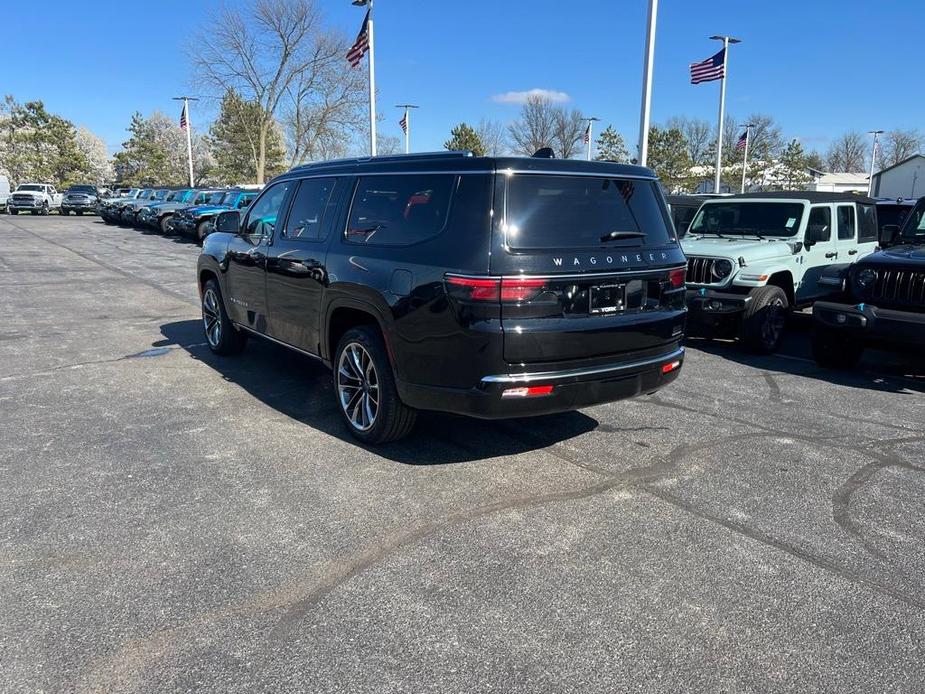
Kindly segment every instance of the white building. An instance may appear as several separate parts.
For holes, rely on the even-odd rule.
[[[868,189],[869,174],[865,172],[831,173],[817,172],[811,168],[812,181],[806,186],[806,190],[823,192],[844,193],[856,192],[866,194]]]
[[[876,197],[897,198],[914,198],[925,196],[925,154],[915,154],[896,164],[874,174],[873,180],[872,195]]]

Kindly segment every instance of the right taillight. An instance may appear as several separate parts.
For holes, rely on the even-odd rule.
[[[447,275],[446,280],[451,295],[458,299],[475,302],[486,302],[521,303],[530,300],[540,294],[546,285],[546,280],[534,278],[516,277],[474,277]]]
[[[686,275],[686,268],[679,268],[669,271],[669,276],[668,276],[670,288],[677,289],[682,287],[685,285]]]
[[[545,286],[545,279],[511,277],[506,277],[501,279],[501,302],[515,302],[517,303],[527,301],[538,295]]]

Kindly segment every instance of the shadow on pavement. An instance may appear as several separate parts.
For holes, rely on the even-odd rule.
[[[811,340],[813,319],[809,313],[796,313],[789,319],[786,334],[778,353],[771,355],[755,355],[744,350],[733,340],[712,340],[696,337],[688,337],[685,342],[688,347],[741,364],[767,371],[801,376],[843,386],[869,389],[884,392],[925,392],[925,370],[920,359],[906,355],[870,349],[866,350],[862,362],[856,369],[845,371],[824,369],[816,365],[812,357]]]
[[[180,346],[192,357],[218,372],[224,380],[237,384],[251,395],[281,413],[325,433],[362,448],[366,448],[349,435],[336,404],[329,370],[317,361],[271,342],[254,337],[250,340],[243,354],[235,357],[217,357],[205,346],[201,322],[196,319],[162,324],[160,329],[164,339],[154,343],[153,347]],[[439,413],[421,412],[413,434],[406,439],[370,450],[381,456],[404,464],[433,465],[467,462],[540,450],[595,429],[599,422],[579,411],[519,420],[489,421]]]

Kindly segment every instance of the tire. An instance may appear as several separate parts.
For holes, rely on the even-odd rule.
[[[41,212],[41,215],[46,216],[50,213],[49,204],[48,206],[47,200],[43,205]]]
[[[81,210],[77,210],[75,213],[76,216],[83,216],[84,212]]]
[[[209,235],[209,228],[211,224],[211,220],[205,220],[198,223],[196,227],[196,235],[197,241],[200,246],[204,243],[205,238]]]
[[[170,231],[168,225],[172,215],[164,215],[159,222],[159,229],[163,235],[169,235]]]
[[[864,351],[864,345],[841,333],[816,325],[813,330],[812,337],[812,352],[817,365],[825,369],[842,370],[854,369],[860,361]]]
[[[208,346],[213,353],[224,356],[239,354],[245,347],[247,340],[247,334],[237,329],[230,320],[225,309],[219,285],[216,279],[209,279],[204,286],[201,303],[204,330]]]
[[[71,213],[70,212],[62,209],[60,212],[61,216],[67,216]]]
[[[18,215],[19,211],[18,209],[9,209],[8,207],[7,212],[11,215]]]
[[[32,209],[34,210],[30,210],[30,214],[34,216],[39,214],[39,211]]]
[[[334,392],[338,408],[351,434],[363,443],[375,445],[397,440],[409,434],[415,423],[417,412],[403,404],[399,397],[383,339],[377,328],[370,326],[359,326],[346,332],[337,346],[333,363]]]
[[[739,337],[742,345],[750,351],[760,354],[770,354],[776,351],[782,339],[789,309],[789,303],[784,290],[776,286],[769,285],[753,290],[750,294],[751,300],[747,302],[740,326]]]

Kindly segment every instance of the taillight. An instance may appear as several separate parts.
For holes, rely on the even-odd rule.
[[[553,385],[538,385],[540,386],[518,387],[505,389],[502,393],[502,398],[519,397],[544,397],[552,394],[554,387]]]
[[[687,268],[679,268],[669,271],[669,283],[671,287],[675,289],[683,287],[685,284]]]
[[[536,296],[546,283],[544,279],[506,277],[501,279],[501,300],[504,302],[521,302],[526,301]]]
[[[458,291],[455,292],[460,294],[459,298],[466,299],[473,301],[492,301],[497,302],[500,298],[500,289],[501,283],[500,278],[477,278],[454,276],[447,276],[446,280],[448,284]]]
[[[673,372],[681,367],[681,360],[676,360],[674,361],[663,364],[662,369],[661,368],[663,374],[667,374]]]
[[[457,298],[470,301],[505,302],[523,302],[535,297],[544,287],[546,283],[545,279],[510,277],[469,277],[448,275],[446,281]]]

